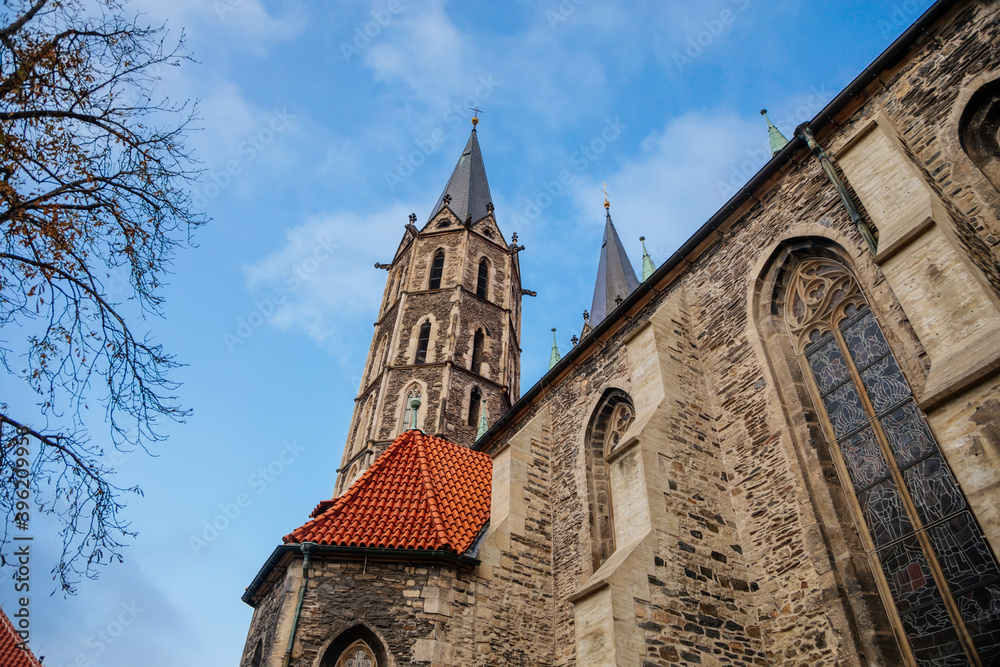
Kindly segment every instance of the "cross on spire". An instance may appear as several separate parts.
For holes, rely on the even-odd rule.
[[[604,207],[609,210],[610,205],[608,197],[608,194],[606,182],[602,182],[602,191],[605,196]]]
[[[468,108],[473,111],[474,115],[471,121],[473,125],[474,131],[477,124],[478,124],[479,120],[478,116],[481,111],[478,106],[470,107]]]

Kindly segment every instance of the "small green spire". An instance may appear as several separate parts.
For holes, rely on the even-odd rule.
[[[549,369],[553,368],[560,360],[561,356],[557,346],[556,338],[555,336],[556,328],[552,328],[553,338],[553,344],[550,359],[550,364]]]
[[[765,117],[768,125],[768,134],[772,156],[777,154],[788,142],[787,138],[783,135],[777,127],[773,125],[767,115],[767,109],[762,109],[760,113]]]
[[[486,403],[486,397],[482,398],[481,415],[477,435],[477,440],[483,436],[488,430],[487,412]]]
[[[655,271],[656,267],[644,244],[645,237],[640,235],[639,239],[642,245],[643,250],[642,265],[642,280],[643,282],[649,278]]]

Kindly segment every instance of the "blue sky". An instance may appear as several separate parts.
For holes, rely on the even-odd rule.
[[[522,331],[522,393],[547,370],[553,326],[564,353],[589,310],[603,227],[601,181],[607,182],[616,226],[638,272],[643,234],[655,262],[661,263],[769,159],[762,106],[788,137],[796,124],[812,117],[931,3],[910,1],[707,0],[702,2],[597,2],[593,0],[485,3],[387,1],[316,3],[245,0],[140,0],[132,6],[176,33],[183,28],[197,62],[164,72],[162,90],[177,99],[198,98],[202,119],[189,141],[207,169],[194,200],[213,220],[175,260],[166,295],[165,317],[144,324],[186,366],[175,373],[182,402],[195,411],[186,424],[173,426],[156,456],[116,455],[119,485],[140,484],[146,496],[131,499],[126,514],[139,534],[127,550],[124,564],[106,567],[97,581],[84,581],[73,599],[55,594],[48,574],[57,548],[46,525],[36,524],[32,645],[48,666],[214,666],[238,662],[252,610],[238,599],[283,535],[304,522],[315,503],[330,496],[386,276],[372,264],[390,261],[410,212],[425,222],[467,139],[471,105],[482,108],[479,136],[501,230],[519,234],[524,287],[539,293],[524,300]],[[15,598],[5,577],[0,602],[10,612]]]

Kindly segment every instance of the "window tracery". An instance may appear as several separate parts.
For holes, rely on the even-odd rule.
[[[831,446],[846,494],[854,498],[855,520],[873,565],[882,572],[883,596],[895,610],[918,665],[966,664],[974,655],[985,665],[1000,657],[1000,571],[926,422],[886,340],[856,281],[844,266],[830,259],[816,258],[800,262],[791,277],[785,299],[785,321],[796,352],[813,381],[814,400],[823,406],[832,440]]]
[[[378,667],[377,658],[372,650],[364,640],[359,639],[348,647],[343,653],[335,665],[335,667]]]
[[[610,455],[621,443],[622,437],[634,419],[634,412],[632,408],[628,403],[620,402],[615,406],[608,423],[607,432],[605,436],[604,446],[605,456]]]

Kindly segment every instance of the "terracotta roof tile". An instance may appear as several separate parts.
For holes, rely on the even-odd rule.
[[[17,634],[11,621],[4,612],[0,609],[0,664],[4,667],[42,667],[41,663],[24,644],[22,640]]]
[[[403,549],[440,550],[462,555],[467,552],[489,517],[493,460],[487,455],[414,430],[409,430],[400,435],[341,497],[319,503],[308,522],[283,538],[285,544],[313,542],[323,545]]]

